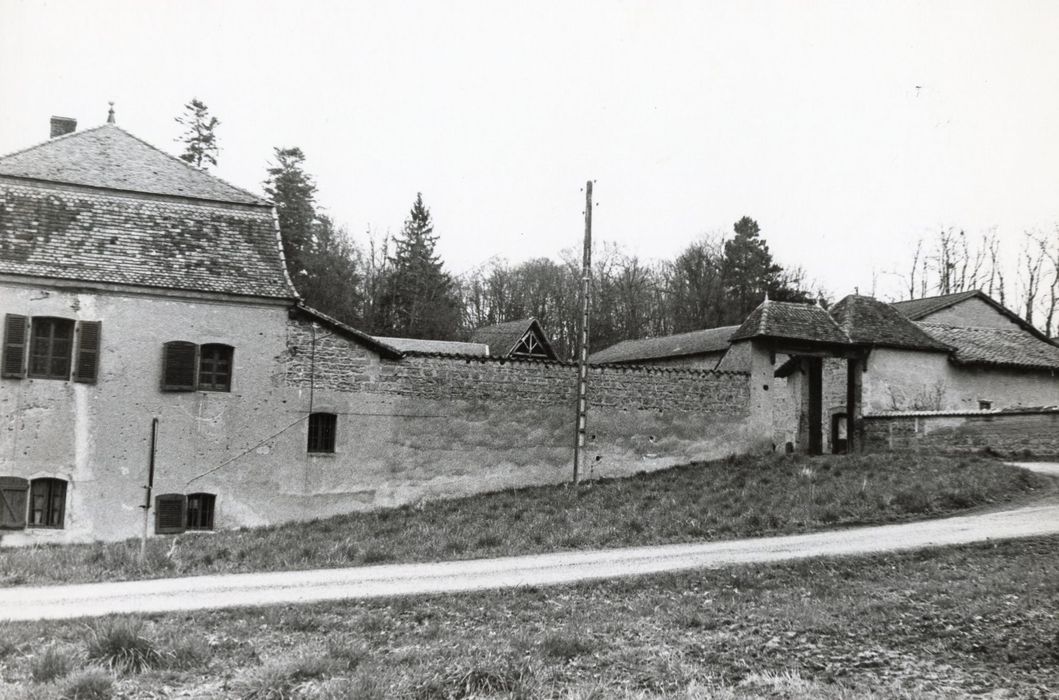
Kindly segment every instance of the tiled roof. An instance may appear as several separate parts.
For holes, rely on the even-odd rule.
[[[1059,370],[1059,348],[1034,336],[1023,329],[1008,329],[947,326],[938,324],[920,323],[921,327],[937,339],[955,348],[952,358],[957,364],[1000,366],[1034,369]]]
[[[753,311],[731,337],[732,342],[758,337],[811,341],[832,344],[849,344],[849,339],[826,310],[815,304],[784,302],[766,300]]]
[[[488,346],[481,343],[419,339],[375,336],[375,339],[402,352],[413,352],[452,355],[489,356],[490,350]]]
[[[538,321],[534,318],[526,318],[478,328],[472,333],[471,342],[488,345],[490,356],[503,358],[509,356],[516,345],[528,331],[534,330],[549,359],[557,359],[548,339]]]
[[[729,347],[729,338],[740,327],[732,325],[666,336],[622,341],[589,356],[589,361],[596,364],[617,363],[625,363],[672,357],[723,352]]]
[[[98,127],[65,135],[0,158],[0,175],[111,189],[245,204],[268,205],[264,200],[244,190],[237,188],[150,145],[113,124],[105,124]]]
[[[276,224],[271,208],[147,197],[11,180],[0,177],[0,272],[62,279],[290,299],[295,297],[286,276]]]
[[[950,294],[896,302],[891,305],[905,316],[913,320],[918,320],[933,313],[975,296],[987,296],[977,290],[968,291]]]
[[[830,314],[853,343],[859,344],[933,351],[947,351],[951,348],[936,340],[890,305],[867,296],[848,295],[828,310]]]

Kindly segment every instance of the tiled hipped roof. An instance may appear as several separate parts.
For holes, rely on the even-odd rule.
[[[113,124],[105,125],[69,134],[0,158],[0,174],[18,177],[110,189],[246,204],[268,205],[265,201],[250,193],[235,187],[148,144]]]
[[[731,337],[732,342],[758,337],[809,341],[813,342],[845,345],[850,343],[849,339],[826,310],[817,305],[766,300],[755,309]]]
[[[1059,370],[1059,348],[1041,340],[1021,329],[1008,329],[948,326],[939,324],[919,323],[921,327],[934,337],[955,348],[952,360],[958,364],[973,365],[1018,367],[1028,369]]]
[[[646,360],[713,353],[726,351],[729,345],[729,339],[739,326],[726,326],[658,337],[623,341],[591,355],[589,361],[596,364],[636,362]]]
[[[853,343],[866,345],[943,352],[947,352],[951,348],[932,337],[890,305],[867,296],[849,295],[829,309],[831,315]]]
[[[175,289],[291,299],[294,295],[287,282],[271,207],[232,205],[132,196],[0,179],[0,272],[81,281],[126,284]]]
[[[956,304],[970,298],[978,296],[986,297],[983,293],[977,290],[972,290],[963,292],[895,302],[891,305],[905,316],[913,320],[918,320],[930,314]]]

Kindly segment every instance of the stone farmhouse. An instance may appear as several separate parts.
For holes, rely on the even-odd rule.
[[[141,533],[146,517],[153,535],[253,526],[569,479],[572,470],[577,366],[557,359],[540,324],[531,318],[479,329],[468,343],[373,337],[302,304],[287,274],[273,205],[161,151],[117,126],[111,114],[106,124],[78,132],[74,120],[52,118],[52,139],[0,158],[0,543],[7,545],[129,538]],[[925,402],[1005,424],[1004,407],[1055,403],[1059,349],[983,294],[948,302],[907,308],[852,296],[828,311],[816,305],[765,302],[739,327],[640,342],[641,351],[596,355],[588,375],[587,478],[612,477],[749,452],[919,449],[940,443],[976,450],[1003,433],[964,429],[971,418],[907,413]],[[1038,424],[1059,414],[1018,413],[1020,444],[1035,444]],[[918,393],[942,380],[945,392]]]
[[[471,344],[375,338],[301,304],[287,276],[272,204],[154,148],[111,120],[78,132],[74,120],[54,119],[50,140],[0,158],[0,314],[4,323],[0,379],[0,541],[9,544],[128,538],[141,533],[150,482],[150,532],[167,533],[268,524],[515,486],[560,482],[569,478],[574,439],[576,365],[557,360],[540,325],[531,319],[479,330]],[[592,368],[588,477],[615,476],[770,447],[752,413],[748,374],[704,369]]]

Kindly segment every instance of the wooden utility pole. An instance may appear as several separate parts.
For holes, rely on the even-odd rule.
[[[587,364],[589,329],[590,292],[591,288],[591,246],[592,198],[593,182],[589,180],[586,184],[585,228],[583,256],[581,301],[582,305],[581,331],[578,354],[577,412],[576,435],[574,450],[573,483],[578,484],[583,469],[585,440],[587,420]]]

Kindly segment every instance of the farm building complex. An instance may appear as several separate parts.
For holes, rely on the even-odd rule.
[[[570,470],[577,367],[557,358],[541,325],[529,318],[478,330],[468,343],[373,337],[302,304],[288,277],[272,204],[150,146],[112,122],[79,132],[70,120],[53,120],[53,139],[0,159],[0,313],[4,322],[0,380],[0,539],[4,544],[127,538],[139,533],[153,464],[152,531],[159,534],[265,524],[566,479]],[[932,447],[941,435],[958,448],[1008,447],[992,427],[1017,419],[1022,443],[1040,433],[1039,450],[1053,449],[1040,425],[1059,433],[1051,406],[1059,405],[1059,347],[986,295],[972,292],[890,305],[864,296],[849,296],[832,307],[765,301],[740,326],[622,343],[593,355],[589,374],[588,477],[617,476],[737,453],[774,450],[807,452]]]

